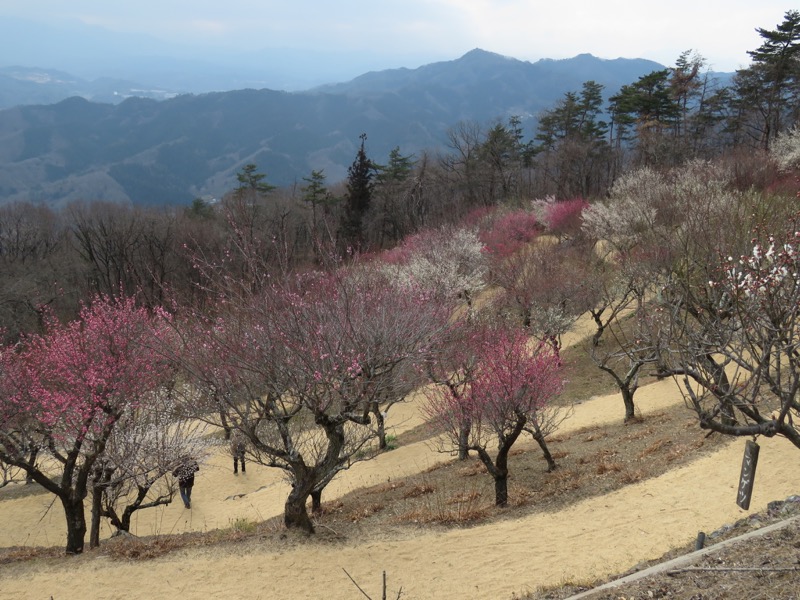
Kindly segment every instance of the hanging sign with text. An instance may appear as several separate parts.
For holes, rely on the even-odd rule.
[[[756,468],[759,452],[759,445],[754,441],[748,440],[745,447],[737,495],[737,505],[746,510],[749,509],[753,488]]]

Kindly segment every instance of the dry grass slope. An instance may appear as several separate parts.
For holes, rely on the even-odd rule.
[[[575,514],[585,503],[599,502],[694,464],[705,457],[711,459],[735,442],[718,436],[706,437],[689,412],[673,399],[656,408],[661,391],[641,396],[648,409],[640,419],[623,425],[621,400],[603,404],[607,413],[584,420],[584,410],[597,403],[590,398],[610,393],[609,381],[601,376],[578,347],[566,351],[570,383],[560,402],[576,402],[575,417],[548,442],[559,468],[549,473],[538,447],[528,439],[511,456],[510,507],[495,508],[492,481],[476,458],[461,462],[444,457],[408,476],[384,475],[384,480],[323,499],[323,509],[315,518],[318,534],[312,537],[283,530],[279,516],[266,519],[236,518],[225,528],[166,535],[123,537],[107,540],[96,550],[79,557],[63,558],[60,547],[9,547],[0,550],[0,585],[30,581],[29,590],[48,594],[63,569],[78,569],[90,579],[103,569],[129,570],[140,564],[139,577],[158,568],[172,569],[179,578],[193,557],[231,556],[243,564],[250,555],[260,564],[282,555],[338,557],[364,555],[367,565],[348,563],[348,571],[377,574],[388,566],[369,557],[379,547],[381,557],[392,547],[398,555],[406,541],[431,536],[433,540],[453,539],[451,535],[472,530],[486,540],[485,550],[441,548],[441,553],[486,552],[486,562],[494,561],[493,576],[520,582],[519,573],[502,573],[507,564],[501,552],[517,552],[520,545],[501,534],[499,541],[491,537],[494,530],[517,531],[517,524]],[[640,582],[596,598],[790,598],[788,590],[798,583],[796,572],[763,570],[756,572],[691,571]],[[797,527],[764,539],[764,546],[750,542],[746,548],[706,559],[706,565],[798,565]],[[607,571],[602,577],[591,577],[596,568],[573,573],[556,539],[538,542],[565,566],[560,583],[517,598],[560,599],[609,579]],[[479,582],[480,573],[453,564],[442,589],[456,590],[455,582],[474,576],[474,598],[508,598],[512,592],[500,590],[496,581]],[[406,582],[405,598],[437,597],[435,582],[414,588],[414,557],[404,558],[392,576]],[[747,519],[710,537],[712,543],[742,529],[785,516],[800,503],[774,505],[770,513]],[[396,435],[397,456],[413,446],[434,450],[424,444],[434,433],[423,424]],[[14,486],[0,490],[0,509],[14,498],[37,498],[36,486]],[[339,590],[329,590],[329,597],[358,597],[358,590],[343,578]],[[563,521],[562,528],[580,546],[581,522]],[[533,571],[526,586],[508,583],[521,594],[538,586]],[[210,591],[201,584],[186,597],[202,597]],[[644,390],[667,390],[666,383],[652,381]],[[731,595],[737,588],[757,590],[760,595]],[[228,590],[229,597],[253,597],[245,590]],[[669,557],[692,550],[691,545],[670,550]],[[304,567],[299,567],[295,580],[309,579]],[[749,589],[741,582],[749,577],[760,586]],[[634,515],[618,514],[621,525]],[[304,598],[300,583],[291,588]],[[208,477],[232,477],[227,473],[214,473]],[[67,590],[61,597],[76,597]],[[158,598],[156,582],[151,592]],[[330,567],[341,575],[341,566]],[[651,563],[641,562],[635,571]],[[183,581],[181,590],[192,586]],[[583,548],[589,557],[593,548]]]

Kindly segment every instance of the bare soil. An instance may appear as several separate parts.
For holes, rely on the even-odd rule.
[[[483,464],[474,456],[464,461],[448,460],[417,474],[358,489],[331,501],[323,500],[322,509],[314,519],[320,537],[333,543],[369,535],[369,531],[386,531],[387,526],[395,529],[425,527],[432,530],[485,525],[494,521],[511,520],[534,513],[557,512],[584,499],[602,495],[662,474],[731,442],[719,436],[707,438],[684,409],[664,410],[630,422],[593,426],[551,437],[547,445],[557,464],[556,470],[549,473],[541,451],[532,442],[510,453],[509,507],[495,507],[494,485]],[[278,518],[262,523],[242,523],[230,529],[179,535],[116,539],[101,546],[99,552],[126,558],[145,558],[157,556],[184,547],[269,538],[278,543],[287,538]],[[53,548],[0,549],[0,563],[42,555],[54,556]],[[398,446],[433,434],[424,424],[397,437],[393,444]],[[35,486],[24,486],[12,494],[35,494]]]
[[[79,557],[64,558],[62,546],[11,546],[0,549],[0,588],[14,589],[9,597],[104,598],[162,597],[169,589],[187,598],[208,597],[215,590],[227,598],[319,597],[321,588],[329,598],[363,598],[355,584],[378,578],[387,565],[398,586],[390,588],[390,597],[510,598],[533,600],[560,600],[618,577],[592,575],[592,554],[613,556],[620,569],[642,559],[641,550],[620,547],[619,536],[631,536],[625,522],[637,517],[637,528],[663,540],[665,523],[690,521],[683,512],[691,486],[697,487],[696,502],[713,507],[734,504],[727,488],[736,484],[728,473],[720,490],[719,474],[701,470],[689,479],[664,479],[670,474],[693,470],[707,458],[705,469],[720,470],[715,456],[724,453],[728,464],[737,460],[739,441],[705,434],[678,400],[666,398],[665,382],[647,381],[639,398],[648,408],[639,419],[623,425],[621,400],[599,403],[593,397],[611,392],[609,383],[576,350],[567,353],[571,383],[561,402],[576,402],[574,419],[547,443],[559,467],[550,473],[536,444],[526,439],[511,456],[508,508],[495,507],[493,482],[477,458],[459,461],[444,455],[424,463],[419,456],[436,454],[435,433],[417,421],[398,431],[391,450],[374,461],[381,476],[367,485],[353,484],[331,491],[314,519],[317,531],[314,536],[284,530],[279,516],[265,519],[231,517],[228,526],[166,534],[118,537],[104,540],[100,547]],[[658,575],[606,592],[598,592],[590,598],[733,598],[799,598],[800,531],[796,525],[701,559],[692,569]],[[800,503],[793,497],[708,534],[707,546],[800,511]],[[257,470],[238,480],[221,467],[203,470],[195,503],[212,518],[211,492],[228,495],[235,485],[256,485]],[[0,518],[5,506],[30,500],[42,503],[47,497],[35,485],[0,488]],[[641,485],[661,478],[682,489],[673,502],[678,508],[643,509],[651,494],[664,494],[664,484],[650,489]],[[537,569],[519,574],[530,563],[551,569],[537,580],[553,581],[559,568],[568,573],[559,584],[536,589]],[[694,550],[694,544],[680,544],[662,557],[638,563],[628,573]],[[447,561],[447,571],[421,563],[459,554],[466,560]],[[431,465],[417,470],[416,462],[401,473],[393,457]],[[236,571],[230,576],[206,565],[231,564]],[[266,563],[272,566],[267,579],[252,580]],[[605,536],[603,548],[586,547],[592,544],[593,535]],[[563,531],[573,538],[568,545],[553,537]],[[81,573],[92,589],[79,585],[72,573]],[[233,505],[226,496],[216,504],[222,511]],[[502,552],[531,554],[521,562]],[[778,470],[773,469],[769,489],[786,489],[792,485],[773,488]],[[117,591],[94,586],[102,578]],[[263,485],[245,495],[254,499],[262,493]],[[534,564],[541,553],[553,565]],[[414,585],[414,578],[427,578],[424,586]],[[604,504],[611,507],[609,514],[598,514]],[[714,497],[704,495],[715,481]],[[795,472],[786,467],[790,485]],[[571,560],[581,551],[583,563]],[[462,544],[455,551],[445,545],[454,543]],[[397,469],[386,474],[387,463]],[[626,502],[627,490],[636,490]],[[758,570],[731,570],[742,566]],[[772,449],[764,457],[779,455]],[[724,514],[738,514],[726,507]]]
[[[783,501],[771,501],[767,510],[756,513],[707,535],[703,547],[712,549],[721,542],[731,540],[729,545],[683,564],[631,582],[592,592],[592,589],[682,556],[688,556],[697,550],[697,543],[674,549],[658,559],[641,563],[629,571],[584,585],[567,585],[546,589],[524,596],[519,600],[564,600],[578,594],[587,600],[644,600],[666,598],[682,598],[694,600],[725,599],[731,600],[780,599],[800,599],[800,519],[791,517],[800,517],[800,496],[792,496]],[[786,520],[788,525],[775,531],[738,540],[743,535]]]

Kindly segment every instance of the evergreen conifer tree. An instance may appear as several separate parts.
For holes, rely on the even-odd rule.
[[[376,173],[376,165],[368,158],[365,148],[366,134],[360,134],[361,143],[353,164],[348,168],[347,189],[340,226],[340,239],[345,248],[360,249],[364,241],[363,220],[365,215],[370,208],[374,184],[373,179]]]

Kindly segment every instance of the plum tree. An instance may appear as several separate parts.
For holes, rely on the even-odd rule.
[[[800,212],[770,231],[758,231],[750,253],[739,257],[729,256],[721,261],[715,275],[690,296],[680,287],[666,290],[666,298],[670,299],[675,328],[683,333],[673,343],[671,374],[680,377],[688,404],[696,413],[702,428],[734,436],[782,436],[800,449],[800,432],[796,421],[800,407],[797,397],[800,386],[800,355],[798,351],[800,326]]]
[[[427,411],[433,422],[443,431],[454,446],[463,442],[465,421],[469,423],[467,449],[475,451],[495,483],[495,504],[506,507],[508,500],[508,456],[513,446],[523,432],[537,426],[540,433],[542,424],[556,424],[557,420],[543,418],[550,400],[562,390],[563,380],[560,372],[561,362],[550,344],[532,343],[523,330],[502,324],[491,324],[478,329],[470,338],[474,362],[464,386],[439,385],[439,393],[429,393]],[[491,452],[489,448],[494,442],[497,451]]]
[[[285,503],[284,525],[314,531],[305,503],[310,496],[316,509],[322,491],[335,475],[357,461],[371,457],[377,432],[370,415],[374,406],[394,391],[397,373],[425,356],[438,331],[447,326],[449,311],[423,290],[409,286],[401,291],[378,271],[341,270],[331,274],[315,273],[293,277],[256,294],[222,299],[213,318],[195,315],[184,334],[185,346],[184,363],[195,385],[206,391],[207,405],[198,407],[212,420],[221,410],[230,426],[245,434],[255,462],[284,470],[293,485]]]
[[[63,325],[51,318],[44,334],[26,337],[18,345],[1,348],[0,363],[2,385],[0,409],[0,458],[4,463],[24,469],[34,481],[59,498],[65,511],[67,526],[67,553],[82,553],[86,528],[84,502],[95,467],[120,421],[135,416],[135,408],[164,384],[172,372],[169,362],[150,350],[166,336],[162,313],[151,314],[135,305],[132,299],[116,300],[100,296],[83,309],[79,319]],[[27,452],[32,445],[49,459],[30,463]]]

